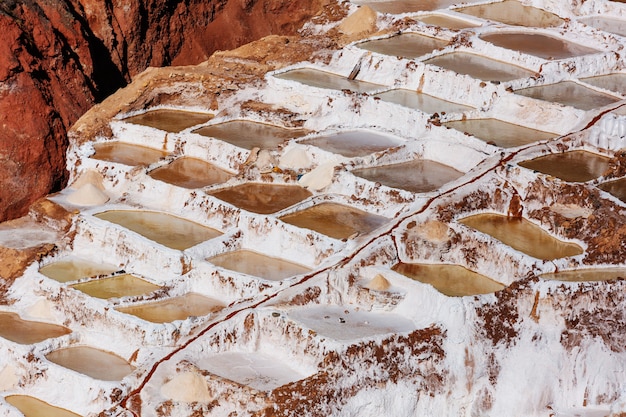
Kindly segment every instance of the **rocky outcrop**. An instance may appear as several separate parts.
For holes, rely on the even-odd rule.
[[[61,189],[66,180],[65,159],[67,130],[91,106],[130,81],[132,77],[149,66],[196,64],[205,60],[216,50],[233,48],[268,34],[289,34],[295,31],[322,7],[324,0],[309,0],[302,2],[290,2],[283,0],[218,0],[206,1],[194,0],[162,2],[151,0],[113,2],[86,0],[27,0],[23,1],[10,0],[0,3],[0,29],[4,40],[0,48],[0,221],[23,215],[31,203],[43,195]]]

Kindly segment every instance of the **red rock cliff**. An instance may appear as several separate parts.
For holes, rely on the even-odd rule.
[[[66,132],[75,121],[93,104],[127,83],[133,76],[149,66],[196,64],[206,59],[216,50],[230,49],[269,34],[291,34],[320,9],[325,0],[307,0],[295,2],[284,0],[183,0],[163,2],[156,0],[54,0],[3,0],[0,4],[0,31],[3,35],[0,54],[0,221],[21,216],[33,201],[62,187],[66,181],[65,154],[67,145]]]

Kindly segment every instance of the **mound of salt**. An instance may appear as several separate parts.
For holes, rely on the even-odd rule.
[[[105,192],[101,190],[95,185],[91,183],[86,183],[79,188],[67,197],[67,201],[72,204],[84,206],[99,205],[106,203],[109,199]]]

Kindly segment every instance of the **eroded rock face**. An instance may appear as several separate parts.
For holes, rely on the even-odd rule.
[[[87,0],[33,0],[17,1],[12,0],[0,2],[0,31],[3,35],[0,53],[0,221],[23,215],[31,203],[43,195],[60,189],[66,181],[65,159],[67,130],[88,108],[128,82],[131,78],[149,66],[196,64],[206,59],[216,50],[233,48],[272,33],[291,34],[319,10],[324,0],[310,0],[295,3],[281,0],[189,1],[160,2],[153,0],[111,2]]]

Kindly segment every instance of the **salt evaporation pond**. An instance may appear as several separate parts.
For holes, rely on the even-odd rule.
[[[205,241],[221,235],[219,231],[185,219],[161,212],[133,210],[111,210],[95,214],[94,216],[99,218],[122,226],[158,243],[173,249],[184,250]]]
[[[597,87],[612,91],[617,92],[621,94],[626,94],[626,74],[622,73],[615,73],[593,77],[583,78],[582,77],[581,81]]]
[[[0,337],[7,339],[20,344],[34,344],[50,338],[54,338],[71,333],[71,330],[62,326],[41,322],[24,320],[18,314],[10,312],[0,312]]]
[[[206,259],[210,262],[223,268],[270,280],[278,281],[293,276],[303,274],[310,271],[310,268],[279,258],[272,257],[248,250],[237,250]]]
[[[254,213],[263,214],[271,214],[293,205],[311,196],[311,192],[300,186],[296,185],[286,185],[259,183],[246,183],[239,185],[210,192],[209,194],[221,200],[240,208]]]
[[[430,95],[411,90],[403,89],[394,89],[374,95],[382,100],[407,107],[417,109],[426,113],[431,114],[437,113],[442,114],[468,111],[473,109],[472,107],[447,101]]]
[[[571,58],[600,52],[597,50],[559,38],[539,33],[521,32],[517,33],[513,32],[497,33],[481,34],[480,38],[497,46],[508,49],[514,50],[541,58],[551,60]]]
[[[414,33],[403,33],[403,34],[386,38],[367,41],[359,43],[355,46],[359,48],[386,55],[394,56],[411,59],[430,53],[434,50],[442,48],[448,44],[448,41],[435,38]]]
[[[357,176],[371,181],[380,183],[389,187],[402,189],[413,192],[419,193],[423,193],[432,191],[451,181],[458,179],[464,174],[449,166],[434,161],[422,159],[403,163],[368,168],[352,170],[352,173]]]
[[[203,127],[193,132],[203,136],[215,138],[242,148],[250,150],[256,147],[263,149],[268,149],[275,148],[290,139],[299,137],[309,133],[304,129],[290,129],[274,125],[244,120],[234,120]]]
[[[568,270],[552,273],[541,274],[540,278],[548,280],[575,282],[606,281],[626,278],[626,268],[588,268],[590,269]]]
[[[530,160],[524,161],[519,163],[520,166],[559,178],[565,181],[574,182],[586,182],[601,176],[609,167],[610,158],[587,151],[577,150],[546,155]]]
[[[626,36],[626,20],[617,19],[609,17],[603,16],[594,16],[586,18],[579,20],[583,23],[597,29],[622,36]]]
[[[361,93],[371,92],[382,88],[382,85],[356,80],[352,80],[347,77],[332,73],[320,70],[308,68],[300,68],[273,75],[277,78],[294,81],[314,87],[336,90],[348,90]]]
[[[626,202],[626,178],[621,178],[616,180],[606,182],[598,185],[599,188],[611,194],[616,197],[623,202]]]
[[[289,383],[303,379],[311,375],[299,373],[281,358],[275,357],[267,353],[257,352],[222,352],[203,356],[194,362],[197,367],[224,378],[260,391],[269,391]]]
[[[109,275],[119,270],[119,268],[115,266],[91,261],[73,257],[68,257],[39,268],[39,272],[44,275],[61,283],[78,280],[83,278],[99,276],[105,275]]]
[[[435,26],[455,30],[460,30],[470,28],[478,27],[481,25],[475,23],[445,15],[435,14],[430,14],[432,15],[427,15],[416,17],[416,20],[420,21],[428,25]]]
[[[113,142],[94,143],[95,154],[90,158],[111,162],[118,163],[130,166],[151,165],[167,155],[167,152],[160,150],[144,146],[115,141]]]
[[[582,254],[583,250],[579,245],[562,241],[552,236],[540,227],[523,218],[515,218],[499,214],[487,213],[470,216],[459,220],[459,222],[488,235],[517,250],[535,258],[545,260],[550,260]]]
[[[77,346],[55,350],[45,356],[48,360],[61,366],[91,377],[95,379],[106,381],[119,381],[131,373],[135,369],[126,360],[112,353],[85,346]]]
[[[504,82],[522,78],[527,78],[535,74],[534,73],[521,67],[492,59],[472,53],[462,52],[452,52],[428,59],[423,63],[433,65],[453,71],[459,74],[468,75],[474,78],[486,81]]]
[[[25,395],[10,395],[5,398],[6,402],[16,408],[26,417],[79,417],[81,416],[68,410],[58,407],[53,406],[37,398]]]
[[[390,136],[369,131],[359,130],[354,131],[346,131],[324,136],[319,136],[301,141],[302,144],[308,144],[330,152],[339,154],[349,158],[354,157],[364,156],[398,146],[404,143],[398,138],[394,138]]]
[[[169,164],[151,171],[149,174],[152,178],[178,186],[191,189],[200,188],[215,184],[222,183],[227,181],[235,175],[216,166],[197,158],[183,157],[175,160]]]
[[[384,217],[368,213],[345,205],[334,203],[322,203],[303,210],[280,217],[281,220],[298,227],[313,230],[336,239],[347,239],[354,236],[366,234],[385,224],[389,219]]]
[[[448,7],[458,2],[458,0],[392,0],[394,1],[357,2],[356,3],[368,6],[377,12],[391,14],[401,14],[422,11],[430,11]]]
[[[487,119],[473,119],[445,122],[443,125],[472,135],[488,143],[504,148],[508,148],[520,146],[543,140],[551,139],[558,135],[553,133],[541,131],[522,126],[501,121],[496,119],[489,118]]]
[[[538,8],[524,5],[520,2],[516,0],[504,0],[506,1],[496,2],[465,7],[455,9],[455,11],[481,18],[496,21],[510,25],[532,27],[539,27],[543,28],[560,26],[565,21],[554,14]]]
[[[554,84],[530,87],[524,89],[516,90],[515,93],[521,95],[545,101],[558,103],[584,110],[590,110],[610,104],[619,100],[618,98],[607,94],[596,91],[575,82],[569,81]]]
[[[182,296],[174,297],[159,301],[127,306],[116,307],[116,310],[123,313],[133,315],[147,321],[155,323],[166,323],[178,320],[185,320],[190,317],[194,316],[198,317],[207,315],[220,310],[225,306],[222,302],[196,293],[188,293]]]
[[[169,109],[158,109],[123,119],[125,122],[152,127],[169,132],[176,133],[193,126],[204,123],[213,118],[212,114]]]
[[[353,307],[335,305],[331,306],[318,305],[319,306],[292,308],[286,313],[289,318],[315,331],[319,336],[341,341],[350,341],[384,334],[409,332],[415,329],[415,324],[407,318],[394,313],[377,313],[357,310]]]
[[[155,291],[161,287],[145,280],[130,274],[123,274],[115,277],[97,279],[86,282],[77,283],[72,285],[73,288],[82,292],[92,297],[103,299],[143,295]]]
[[[501,290],[506,286],[483,275],[470,270],[459,265],[447,264],[435,264],[403,263],[401,262],[393,266],[393,270],[414,280],[431,285],[440,292],[445,295],[453,297],[458,297],[491,293]]]

